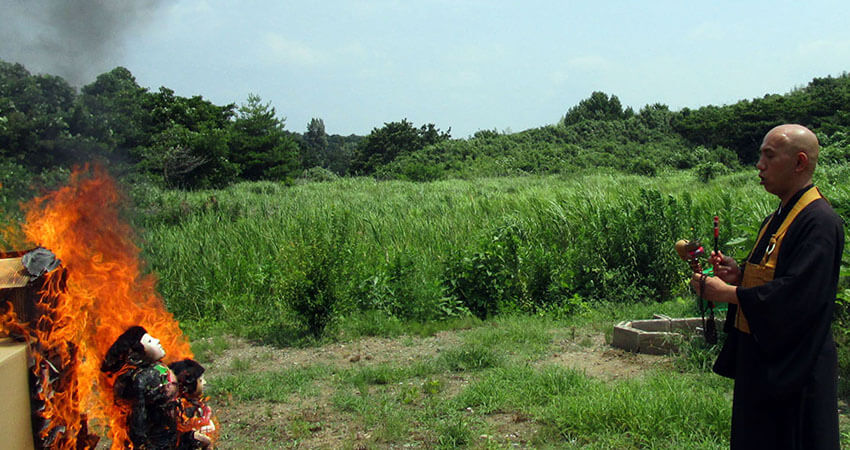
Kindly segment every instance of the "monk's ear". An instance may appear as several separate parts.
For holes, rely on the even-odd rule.
[[[797,152],[796,159],[796,171],[804,171],[808,169],[810,161],[808,155],[804,152]]]

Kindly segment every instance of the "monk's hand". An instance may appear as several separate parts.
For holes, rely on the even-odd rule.
[[[692,274],[691,284],[697,294],[704,299],[713,302],[729,303],[736,304],[738,303],[736,291],[736,287],[729,284],[717,277],[710,277],[700,274]]]
[[[708,262],[712,263],[714,275],[730,285],[740,285],[741,281],[741,271],[734,258],[723,254],[719,252],[712,252]]]

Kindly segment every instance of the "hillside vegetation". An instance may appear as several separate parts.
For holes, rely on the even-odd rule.
[[[515,133],[481,130],[466,138],[455,139],[432,123],[417,126],[403,118],[376,127],[367,136],[328,135],[322,118],[313,118],[302,133],[287,130],[285,120],[270,103],[253,93],[241,104],[216,105],[200,96],[181,97],[165,86],[155,91],[140,86],[127,68],[117,67],[78,90],[56,75],[31,74],[23,65],[0,61],[0,181],[11,196],[27,195],[31,180],[48,185],[74,164],[96,160],[108,161],[115,174],[134,183],[143,180],[162,187],[187,189],[220,188],[241,181],[291,181],[296,178],[321,179],[357,175],[420,181],[441,179],[567,173],[600,166],[649,176],[665,170],[699,167],[706,178],[753,163],[761,136],[773,125],[789,121],[809,126],[826,142],[841,142],[846,151],[846,131],[850,123],[850,76],[815,78],[805,87],[729,105],[672,111],[664,104],[647,105],[637,110],[622,106],[617,96],[595,91],[548,125]]]

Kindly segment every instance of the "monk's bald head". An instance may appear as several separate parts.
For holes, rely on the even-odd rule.
[[[763,145],[768,142],[775,148],[781,151],[794,155],[801,152],[806,154],[809,162],[807,172],[809,176],[813,173],[817,162],[819,151],[819,143],[815,134],[810,130],[802,125],[792,124],[784,124],[773,128],[768,132],[763,141]]]

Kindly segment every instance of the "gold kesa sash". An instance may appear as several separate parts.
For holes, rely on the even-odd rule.
[[[793,207],[776,232],[771,238],[760,263],[756,265],[747,261],[741,286],[746,288],[759,286],[773,280],[780,247],[787,230],[798,214],[807,206],[814,201],[823,197],[817,187],[813,187],[803,194]],[[738,306],[734,325],[739,330],[745,333],[750,333],[749,325],[740,306]],[[772,217],[761,229],[751,254],[762,238],[774,217]]]

